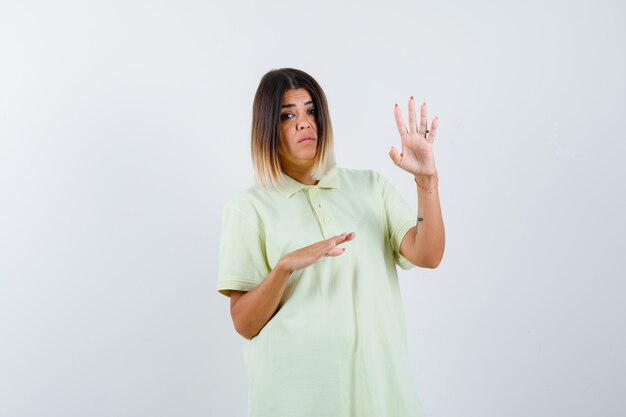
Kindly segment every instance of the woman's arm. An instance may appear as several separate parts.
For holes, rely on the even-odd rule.
[[[306,268],[319,260],[322,256],[339,256],[344,252],[345,248],[336,247],[340,244],[350,241],[355,238],[355,233],[346,233],[314,244],[290,253],[281,258],[265,280],[253,289],[247,292],[231,290],[231,303],[230,307],[232,320],[236,331],[246,339],[251,339],[256,336],[276,312],[291,273]]]
[[[427,177],[416,178],[416,183],[418,203],[418,209],[416,226],[412,228],[407,232],[402,241],[400,247],[400,253],[412,263],[417,266],[428,268],[436,268],[440,263],[443,256],[445,245],[445,234],[440,203],[437,187],[437,178]]]
[[[242,336],[247,339],[251,339],[259,333],[259,332],[272,317],[276,311],[286,286],[290,273],[279,265],[276,266],[266,278],[255,288],[247,292],[233,290],[230,294],[231,301],[230,306],[231,315],[235,329]]]
[[[398,131],[401,137],[402,147],[401,153],[394,146],[390,151],[390,157],[396,165],[413,175],[416,183],[418,202],[418,212],[415,227],[410,229],[402,240],[400,247],[400,253],[412,263],[418,266],[430,268],[436,268],[440,263],[443,256],[445,244],[445,235],[441,209],[438,192],[438,176],[433,153],[433,143],[435,139],[438,125],[438,116],[433,119],[430,130],[427,129],[427,111],[425,102],[420,106],[420,116],[418,125],[415,108],[415,101],[412,96],[409,101],[409,124],[408,129],[404,124],[399,107],[396,103],[394,114]]]

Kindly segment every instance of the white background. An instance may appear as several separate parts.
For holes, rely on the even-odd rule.
[[[626,133],[626,7],[623,1],[510,1],[266,2],[150,1],[127,0],[102,2],[0,1],[0,415],[9,417],[42,416],[244,416],[248,407],[241,338],[232,330],[227,299],[215,291],[222,205],[253,183],[249,143],[252,98],[260,77],[270,69],[288,66],[306,70],[320,82],[329,97],[339,166],[380,171],[416,206],[414,183],[386,156],[390,146],[399,144],[392,113],[395,101],[405,107],[410,94],[428,103],[431,116],[440,115],[440,127],[435,145],[447,238],[446,254],[440,268],[400,273],[413,372],[427,417],[622,416],[626,414],[624,304],[624,160]]]

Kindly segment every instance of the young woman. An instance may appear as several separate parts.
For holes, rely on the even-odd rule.
[[[254,98],[252,128],[252,156],[258,184],[242,193],[224,208],[218,283],[218,291],[230,297],[230,308],[235,330],[248,340],[244,349],[249,382],[249,416],[254,417],[312,416],[397,417],[420,416],[419,405],[409,367],[404,318],[395,265],[407,269],[413,265],[436,268],[443,257],[445,237],[437,187],[438,179],[432,148],[438,122],[436,117],[427,131],[426,104],[421,104],[418,123],[413,96],[409,102],[409,124],[405,127],[399,107],[395,106],[395,117],[402,144],[402,152],[392,147],[389,154],[394,163],[414,177],[419,208],[417,215],[409,209],[391,184],[375,172],[335,168],[332,127],[325,95],[316,81],[303,71],[287,68],[268,72],[262,79]]]

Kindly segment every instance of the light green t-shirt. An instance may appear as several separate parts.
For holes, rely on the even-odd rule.
[[[277,312],[255,338],[245,342],[244,353],[249,383],[249,417],[416,417],[422,414],[409,367],[404,318],[395,264],[405,269],[412,266],[399,252],[400,243],[409,229],[415,225],[416,217],[389,182],[375,172],[334,168],[314,186],[306,186],[288,177],[278,189],[249,188],[224,208],[218,283],[218,290],[228,296],[230,290],[251,290],[263,280],[282,256],[297,249],[345,232],[357,232],[354,240],[343,245],[347,250],[339,257],[324,257],[314,264],[291,275]]]

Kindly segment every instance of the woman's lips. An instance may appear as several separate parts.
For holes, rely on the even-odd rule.
[[[316,138],[306,137],[308,138],[303,138],[298,141],[298,143],[308,143],[316,141]]]

